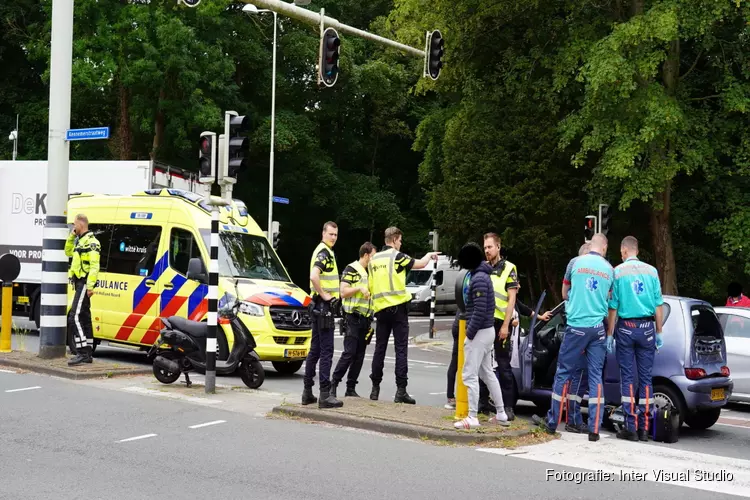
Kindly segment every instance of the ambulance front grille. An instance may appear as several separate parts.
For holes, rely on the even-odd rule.
[[[297,337],[277,336],[273,337],[275,343],[285,345],[289,344],[298,345],[304,345],[305,341],[306,341],[307,337]]]
[[[287,331],[305,331],[312,329],[312,320],[310,312],[307,308],[299,307],[277,306],[271,306],[269,309],[270,315],[276,329]]]

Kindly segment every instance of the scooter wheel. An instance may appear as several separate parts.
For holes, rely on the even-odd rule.
[[[260,361],[253,359],[250,359],[243,361],[239,368],[240,376],[244,384],[253,389],[257,389],[263,384],[265,377],[264,369]]]

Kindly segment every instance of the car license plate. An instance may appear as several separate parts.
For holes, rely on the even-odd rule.
[[[283,355],[287,358],[303,358],[307,356],[307,351],[304,349],[286,349],[285,351],[285,355]]]
[[[719,388],[715,389],[711,389],[711,400],[715,401],[717,400],[721,400],[725,399],[725,395],[724,388]]]

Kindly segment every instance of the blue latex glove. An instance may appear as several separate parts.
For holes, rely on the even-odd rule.
[[[663,346],[663,342],[662,335],[661,333],[657,334],[656,335],[656,344],[655,342],[656,348],[657,350],[661,348]]]
[[[608,334],[606,341],[606,346],[607,352],[611,353],[613,352],[614,338],[613,336],[609,336]]]

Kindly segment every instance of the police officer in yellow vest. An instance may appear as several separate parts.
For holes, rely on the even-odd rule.
[[[306,361],[302,399],[303,406],[318,401],[312,391],[317,364],[320,360],[319,380],[320,384],[320,399],[318,403],[320,408],[335,408],[343,406],[343,402],[336,399],[330,392],[330,377],[334,346],[334,316],[339,300],[339,275],[333,248],[338,238],[338,226],[330,221],[324,224],[321,243],[317,246],[311,257],[310,290],[313,299],[312,306],[313,320],[311,346]]]
[[[412,296],[406,289],[406,274],[412,269],[422,269],[432,260],[437,258],[438,252],[430,252],[418,261],[400,251],[403,233],[397,227],[391,227],[385,230],[385,247],[374,255],[369,265],[370,273],[370,289],[376,321],[376,346],[373,358],[371,378],[373,384],[370,400],[378,400],[383,373],[384,360],[391,332],[393,331],[396,362],[395,371],[397,391],[393,402],[400,403],[415,404],[415,400],[406,392],[408,367],[407,356],[409,327],[408,322],[408,306]]]
[[[345,397],[359,397],[355,389],[363,364],[367,343],[367,337],[372,320],[372,300],[369,289],[369,279],[368,268],[370,260],[376,254],[376,249],[372,243],[366,242],[359,248],[359,260],[353,262],[345,268],[342,275],[340,289],[345,326],[344,347],[344,352],[338,362],[333,374],[333,382],[330,393],[332,397],[337,397],[337,386],[343,380],[348,368],[349,372],[346,387]]]
[[[92,362],[93,342],[93,333],[90,308],[90,298],[93,294],[97,284],[100,265],[101,244],[88,228],[88,218],[83,214],[78,214],[75,219],[73,229],[66,242],[64,250],[67,257],[72,258],[68,274],[69,279],[73,285],[75,293],[68,315],[67,325],[70,349],[76,355],[67,362],[71,366]]]
[[[514,419],[514,408],[516,397],[514,390],[514,378],[510,362],[511,357],[509,333],[515,306],[517,292],[520,287],[518,280],[516,266],[500,256],[501,246],[501,239],[497,234],[492,232],[484,235],[484,244],[485,256],[488,262],[493,268],[491,279],[494,290],[495,301],[494,324],[496,333],[495,342],[495,360],[497,364],[496,372],[500,383],[506,413],[510,421]],[[480,411],[489,408],[489,391],[485,384],[480,384]],[[490,409],[494,412],[494,406]]]

